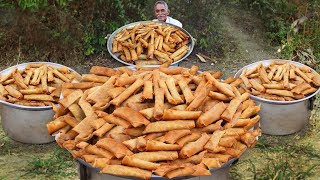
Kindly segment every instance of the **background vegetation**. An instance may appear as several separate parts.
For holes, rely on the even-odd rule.
[[[25,61],[51,61],[61,63],[70,66],[92,60],[98,57],[110,58],[105,45],[106,41],[105,36],[120,27],[131,22],[153,19],[153,0],[0,0],[0,67],[6,67]],[[228,7],[234,7],[248,10],[260,18],[263,22],[270,45],[276,47],[279,58],[292,59],[308,64],[320,71],[320,0],[231,0],[227,1],[213,0],[168,0],[173,17],[182,21],[185,29],[197,39],[197,44],[193,53],[201,53],[211,57],[221,58],[237,46],[225,33],[221,23],[221,16]],[[307,131],[290,136],[278,137],[263,135],[254,149],[233,167],[231,174],[233,179],[304,179],[310,177],[317,177],[316,173],[320,171],[320,151],[319,142],[320,136],[319,111],[314,111],[312,115],[313,119]],[[54,145],[54,148],[43,145],[39,147],[24,145],[14,142],[7,137],[0,130],[0,156],[14,155],[24,151],[39,151],[39,155],[50,151],[48,156],[34,157],[31,161],[25,162],[29,168],[23,169],[16,175],[24,179],[30,179],[36,176],[40,179],[77,178],[74,168],[66,168],[75,165],[70,154]],[[320,105],[318,98],[315,108],[319,109]],[[300,162],[309,162],[304,165]],[[60,169],[69,169],[64,172]],[[237,19],[241,19],[241,13]],[[22,161],[16,164],[21,165]]]

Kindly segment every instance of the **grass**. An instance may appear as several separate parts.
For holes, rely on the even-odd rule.
[[[22,177],[32,177],[42,175],[47,178],[64,178],[71,177],[77,175],[74,171],[69,171],[67,170],[74,166],[72,161],[72,157],[70,153],[67,150],[58,148],[48,157],[39,157],[35,158],[30,161],[29,162],[27,167],[25,170],[26,174]]]

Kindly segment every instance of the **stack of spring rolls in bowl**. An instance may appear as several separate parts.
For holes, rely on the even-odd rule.
[[[17,141],[25,143],[38,144],[46,143],[54,141],[54,138],[47,133],[46,124],[51,121],[54,114],[52,108],[59,100],[61,89],[61,85],[65,82],[77,81],[81,76],[71,69],[60,64],[45,62],[30,62],[13,66],[1,71],[0,74],[0,111],[2,126],[7,136]]]
[[[75,158],[80,158],[94,167],[99,168],[100,172],[120,176],[135,177],[145,179],[149,179],[155,175],[170,178],[185,176],[210,176],[212,169],[218,168],[232,159],[239,158],[246,149],[254,146],[261,133],[258,127],[260,116],[256,114],[260,111],[260,106],[256,106],[249,93],[240,90],[236,87],[241,83],[233,78],[229,78],[223,81],[220,72],[206,71],[198,74],[198,67],[194,66],[190,68],[177,67],[167,68],[166,67],[133,69],[126,67],[121,67],[116,70],[107,67],[93,66],[88,74],[83,74],[80,83],[65,83],[62,87],[63,99],[59,100],[60,106],[55,111],[54,119],[46,125],[50,134],[59,134],[55,140],[62,148],[66,148]]]

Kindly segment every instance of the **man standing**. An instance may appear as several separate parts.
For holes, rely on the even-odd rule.
[[[155,21],[160,21],[175,25],[182,28],[182,23],[179,21],[169,16],[170,11],[166,2],[164,1],[157,1],[154,6],[154,9],[155,15],[157,19],[152,20]]]

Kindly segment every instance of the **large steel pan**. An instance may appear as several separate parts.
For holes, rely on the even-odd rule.
[[[278,101],[266,99],[252,95],[251,94],[251,99],[255,100],[255,104],[261,104],[261,109],[259,113],[261,117],[260,121],[261,125],[262,133],[266,134],[275,135],[286,135],[294,133],[299,131],[304,128],[307,124],[311,113],[312,105],[312,101],[315,96],[320,90],[318,87],[318,90],[312,94],[304,98],[292,101]],[[253,68],[257,66],[261,63],[265,66],[270,65],[274,61],[286,61],[290,63],[299,66],[305,66],[298,62],[291,61],[287,60],[281,60],[275,59],[277,60],[265,60],[253,63],[246,66],[239,70],[235,75],[235,77],[239,77],[244,69],[249,68]]]
[[[112,33],[108,38],[107,43],[107,47],[108,51],[113,58],[118,61],[126,65],[130,66],[134,65],[133,66],[135,65],[124,61],[119,58],[120,53],[112,53],[112,43],[116,35],[117,34],[124,29],[130,27],[132,27],[139,24],[153,22],[155,21],[138,21],[140,22],[136,22],[125,25],[121,27]],[[167,25],[173,26],[179,28],[190,37],[190,41],[188,45],[189,49],[187,53],[182,58],[177,61],[176,61],[171,64],[172,66],[176,65],[180,62],[187,58],[191,53],[193,50],[195,44],[194,39],[190,34],[189,32],[188,32],[184,29],[174,25],[163,22],[158,22],[156,23],[161,23]],[[161,65],[146,65],[144,66],[151,67],[158,67]]]
[[[7,136],[16,141],[24,143],[37,144],[49,143],[54,141],[54,137],[48,134],[46,124],[52,120],[54,113],[52,106],[41,106],[37,107],[33,106],[27,106],[15,104],[0,100],[0,112],[2,124],[3,129]],[[28,64],[44,64],[57,67],[61,67],[64,66],[59,64],[48,62],[30,62],[16,65],[6,69],[0,72],[0,74],[7,74],[13,70],[14,68],[18,68],[18,70],[24,69]],[[73,70],[69,68],[72,72]]]

